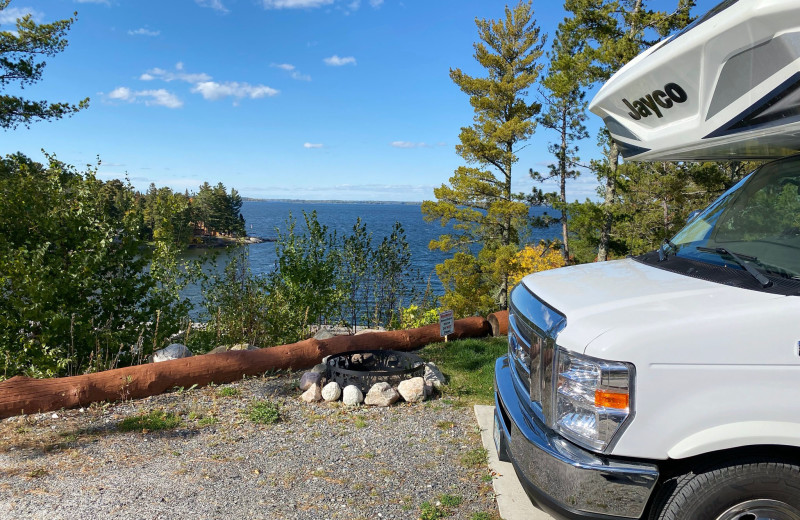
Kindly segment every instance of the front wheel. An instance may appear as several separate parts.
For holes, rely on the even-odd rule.
[[[800,520],[800,466],[777,461],[762,461],[734,464],[720,464],[673,478],[666,482],[656,500],[649,520]]]

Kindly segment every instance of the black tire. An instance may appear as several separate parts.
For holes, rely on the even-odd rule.
[[[800,466],[777,461],[757,460],[731,464],[720,464],[676,477],[665,482],[654,502],[654,506],[649,517],[653,520],[800,520]]]

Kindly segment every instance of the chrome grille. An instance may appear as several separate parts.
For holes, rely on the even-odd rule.
[[[512,291],[509,308],[509,355],[520,383],[524,386],[525,394],[529,395],[534,413],[540,414],[542,419],[550,417],[554,368],[555,336],[566,326],[566,320],[563,315],[539,299],[523,285],[519,285]]]

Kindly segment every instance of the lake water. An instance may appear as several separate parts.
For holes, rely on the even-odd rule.
[[[266,238],[277,238],[277,229],[285,231],[287,220],[291,214],[297,221],[295,233],[299,234],[305,231],[303,212],[317,211],[318,222],[341,235],[351,233],[356,220],[360,217],[371,234],[374,246],[391,233],[394,224],[397,220],[404,228],[409,246],[413,268],[419,271],[420,277],[418,288],[423,290],[429,278],[433,290],[438,294],[444,292],[435,273],[435,266],[453,254],[428,250],[429,242],[448,230],[437,223],[428,223],[423,220],[420,204],[382,203],[378,204],[360,203],[245,201],[241,211],[244,218],[248,235]],[[248,245],[251,269],[254,274],[266,274],[273,270],[276,261],[275,242]],[[560,236],[560,227],[555,225],[548,228],[533,228],[527,231],[526,242],[536,244],[542,239],[552,239]],[[185,293],[196,302],[200,300],[199,287],[189,287]],[[188,257],[197,257],[210,253],[202,250],[192,250],[186,253]],[[220,270],[226,263],[226,254],[222,253],[218,266]],[[545,213],[547,209],[533,208],[531,214],[538,215]]]

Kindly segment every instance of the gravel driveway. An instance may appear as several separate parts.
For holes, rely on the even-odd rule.
[[[446,399],[436,399],[420,404],[398,404],[388,408],[346,408],[341,403],[306,405],[299,400],[295,374],[282,374],[244,380],[235,384],[181,391],[125,403],[98,405],[83,409],[10,418],[0,422],[0,518],[69,519],[83,518],[168,519],[228,518],[301,519],[379,519],[454,518],[472,520],[499,519],[472,408]],[[155,410],[176,413],[182,422],[176,427],[159,431],[119,432],[120,421]],[[279,404],[281,420],[275,424],[253,423],[248,414],[254,404],[266,401]]]

